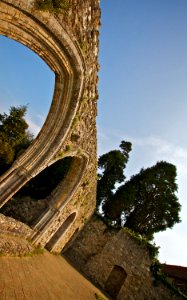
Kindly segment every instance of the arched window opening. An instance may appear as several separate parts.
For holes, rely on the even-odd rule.
[[[43,125],[48,113],[53,96],[55,79],[54,73],[44,61],[35,53],[30,49],[19,42],[7,37],[0,35],[0,62],[1,66],[0,79],[0,92],[1,96],[0,117],[0,176],[9,169],[17,158],[20,157],[31,144]],[[35,206],[28,197],[33,198],[29,193],[23,194],[18,192],[7,205],[1,208],[0,212],[19,220],[27,223],[27,217],[29,211],[32,216],[32,211]],[[45,202],[41,202],[37,209],[40,211],[45,208]],[[31,188],[32,183],[28,186]],[[36,196],[33,200],[38,199]],[[24,201],[20,199],[24,197]]]
[[[62,147],[62,143],[67,136],[72,122],[72,118],[76,115],[84,85],[85,62],[81,51],[76,47],[76,43],[64,29],[55,17],[51,15],[50,18],[54,25],[52,29],[47,18],[41,18],[34,10],[31,12],[31,7],[27,5],[13,5],[7,1],[0,1],[1,10],[0,17],[0,33],[21,43],[31,49],[42,58],[44,62],[48,65],[55,75],[55,83],[52,102],[45,122],[36,138],[32,144],[0,178],[0,208],[13,197],[15,193],[21,189],[26,184],[29,179],[37,174],[43,169],[47,167],[47,162],[51,161],[56,155],[56,151]],[[42,105],[45,98],[41,97],[41,101]],[[43,76],[36,80],[38,80],[39,84]],[[38,90],[35,85],[32,90]],[[49,84],[45,84],[45,92],[48,85]],[[31,78],[31,74],[29,74],[29,81]]]
[[[76,217],[76,212],[73,213],[69,216],[68,217],[60,227],[50,240],[46,245],[46,249],[50,251],[53,249],[53,248],[59,241],[62,237],[63,235],[74,221]]]
[[[0,116],[0,175],[1,175],[10,168],[14,161],[26,150],[40,130],[47,116],[53,96],[54,88],[54,74],[40,57],[30,49],[18,42],[4,36],[0,35],[0,63],[1,67],[0,76],[0,93],[1,97]]]
[[[29,225],[32,225],[45,210],[48,207],[49,201],[48,199],[51,194],[56,188],[61,181],[65,180],[68,173],[71,168],[73,157],[67,157],[60,160],[45,169],[35,177],[32,179],[16,193],[11,201],[10,201],[0,209],[0,212],[8,216],[12,217]]]
[[[115,265],[112,270],[105,284],[105,289],[108,294],[113,298],[111,299],[116,299],[122,286],[124,283],[127,276],[127,274],[123,268],[117,265]]]

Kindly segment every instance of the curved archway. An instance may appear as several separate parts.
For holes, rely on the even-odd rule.
[[[58,153],[69,130],[73,119],[76,113],[83,87],[85,66],[83,57],[78,46],[70,37],[67,33],[51,15],[42,16],[38,11],[34,12],[31,6],[20,0],[19,3],[12,4],[5,1],[0,1],[0,34],[4,35],[17,41],[25,45],[37,53],[49,66],[55,74],[55,89],[52,104],[47,118],[39,134],[34,142],[23,155],[21,155],[9,170],[4,175],[0,177],[0,206],[7,202],[24,184],[46,167],[52,158]]]
[[[47,250],[52,251],[53,251],[53,249],[57,243],[61,240],[64,234],[68,229],[74,221],[76,217],[76,212],[72,212],[74,213],[71,213],[63,223],[45,246]]]

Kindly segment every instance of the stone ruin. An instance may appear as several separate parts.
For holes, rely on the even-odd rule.
[[[174,300],[185,299],[162,283],[155,284],[155,279],[151,271],[152,259],[148,247],[133,236],[126,229],[111,229],[97,216],[94,214],[84,227],[75,240],[70,241],[63,253],[63,254],[71,264],[75,266],[78,270],[91,280],[94,284],[107,293],[112,299],[121,300]]]
[[[60,2],[52,0],[0,0],[0,34],[15,40],[31,49],[41,57],[55,74],[55,85],[53,98],[47,118],[40,132],[32,144],[14,163],[11,168],[0,177],[0,207],[4,206],[27,182],[54,163],[67,157],[71,157],[72,161],[68,172],[65,177],[52,192],[41,207],[41,212],[30,228],[26,226],[0,215],[0,234],[9,232],[13,235],[29,238],[35,246],[40,245],[52,252],[59,253],[63,250],[65,255],[77,268],[114,299],[121,300],[140,299],[169,299],[181,299],[163,287],[153,287],[153,279],[150,273],[150,267],[151,261],[146,249],[139,246],[128,234],[123,231],[114,232],[107,229],[106,225],[94,217],[84,226],[95,210],[96,189],[97,157],[96,121],[98,92],[97,88],[99,67],[98,60],[98,53],[100,18],[100,0],[64,0]],[[26,244],[23,251],[27,251],[28,245]],[[58,9],[58,3],[61,3],[61,9]],[[14,238],[8,241],[14,244]],[[45,3],[50,4],[48,8]]]
[[[47,200],[47,204],[45,208],[32,226],[32,231],[30,238],[35,245],[41,245],[53,252],[60,252],[71,236],[81,228],[95,209],[96,181],[97,160],[96,149],[96,121],[98,92],[97,88],[98,78],[98,41],[100,22],[100,9],[99,0],[61,0],[61,9],[58,9],[58,1],[34,0],[1,0],[0,5],[0,34],[15,40],[31,49],[41,57],[55,74],[55,85],[53,98],[47,118],[40,132],[32,144],[14,163],[11,168],[0,177],[0,207],[3,207],[20,188],[46,168],[65,157],[72,157],[72,163],[66,176],[52,192]],[[46,3],[51,5],[47,7]]]

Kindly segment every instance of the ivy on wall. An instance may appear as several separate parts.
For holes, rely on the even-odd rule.
[[[183,294],[179,288],[174,286],[172,281],[164,274],[162,270],[162,266],[160,262],[156,259],[155,260],[154,259],[150,268],[151,271],[154,277],[154,282],[155,286],[157,286],[161,283],[163,284],[177,295],[184,299],[187,299],[187,295]]]

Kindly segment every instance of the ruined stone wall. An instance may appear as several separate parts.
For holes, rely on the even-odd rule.
[[[18,256],[26,255],[29,253],[33,252],[34,248],[26,239],[27,238],[28,238],[31,233],[31,229],[26,225],[14,219],[7,217],[3,216],[5,215],[0,214],[0,255],[6,255],[11,256],[9,255]]]
[[[63,210],[63,213],[58,213],[53,223],[45,234],[40,240],[40,244],[45,244],[56,230],[67,218],[72,212],[76,212],[77,214],[75,222],[72,225],[69,232],[65,232],[62,240],[54,247],[53,252],[60,252],[71,236],[77,229],[82,227],[95,208],[96,188],[97,156],[96,124],[97,106],[98,93],[97,89],[98,77],[97,73],[99,69],[98,60],[98,44],[100,20],[99,0],[95,0],[83,1],[77,0],[71,2],[71,6],[67,13],[57,15],[56,17],[61,25],[75,38],[83,53],[85,61],[86,67],[84,87],[84,91],[75,117],[73,121],[72,128],[69,133],[63,148],[64,156],[72,155],[70,153],[81,155],[81,152],[86,153],[89,158],[89,162],[87,166],[83,177],[80,183],[79,188],[75,193],[73,197]],[[57,195],[65,192],[59,187],[57,190]],[[72,174],[73,178],[77,174]]]
[[[150,270],[151,262],[148,250],[145,246],[138,244],[137,240],[124,230],[109,230],[105,224],[97,217],[93,216],[80,233],[73,243],[69,247],[64,254],[67,259],[78,268],[81,272],[87,276],[96,284],[112,296],[112,299],[123,300],[137,299],[138,300],[144,299],[148,300],[157,299],[157,300],[164,299],[183,299],[161,284],[155,288],[154,283],[154,279]],[[109,293],[113,293],[117,286],[116,296]]]
[[[0,2],[0,33],[14,39],[32,49],[46,61],[56,76],[55,88],[53,100],[48,117],[40,133],[31,147],[19,158],[8,172],[0,178],[0,204],[6,202],[12,196],[31,178],[35,176],[45,168],[63,157],[74,156],[74,163],[70,171],[70,175],[66,181],[59,184],[49,200],[48,207],[33,228],[32,238],[34,243],[45,246],[70,215],[76,212],[76,218],[64,233],[62,238],[57,241],[51,251],[59,252],[77,229],[82,227],[95,208],[97,159],[96,125],[98,91],[97,92],[98,74],[98,41],[100,21],[100,13],[99,0],[70,0],[68,9],[57,12],[39,10],[36,5],[37,1],[33,0],[5,0]]]

